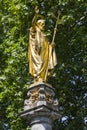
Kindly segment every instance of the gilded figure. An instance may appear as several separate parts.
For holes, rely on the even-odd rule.
[[[47,81],[47,79],[50,75],[51,76],[55,66],[56,66],[57,62],[56,54],[55,51],[55,47],[53,43],[50,43],[45,33],[44,32],[45,21],[44,19],[40,19],[36,21],[35,22],[30,29],[29,38],[29,47],[28,51],[29,67],[29,73],[33,76],[36,81]]]

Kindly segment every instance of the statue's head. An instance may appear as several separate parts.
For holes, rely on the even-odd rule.
[[[41,19],[36,22],[37,26],[41,29],[39,30],[44,30],[45,22],[45,20],[43,19]]]

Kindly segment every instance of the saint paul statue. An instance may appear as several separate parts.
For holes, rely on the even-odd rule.
[[[50,43],[44,31],[45,21],[45,20],[41,18],[39,19],[37,21],[37,19],[32,23],[32,27],[30,28],[29,37],[29,47],[28,51],[29,67],[29,73],[33,76],[36,81],[46,81],[48,77],[52,75],[53,70],[57,63],[57,60],[55,51],[55,47],[54,43]]]

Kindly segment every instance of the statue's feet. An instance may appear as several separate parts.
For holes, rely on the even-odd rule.
[[[34,82],[38,82],[45,81],[43,79],[38,76],[34,78]]]

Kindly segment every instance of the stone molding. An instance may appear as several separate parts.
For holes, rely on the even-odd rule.
[[[42,82],[37,82],[39,83],[35,82],[37,83],[32,84],[28,90],[27,95],[27,97],[29,98],[25,99],[24,104],[24,109],[21,113],[21,117],[22,117],[28,120],[31,127],[31,130],[52,130],[52,121],[56,119],[59,119],[61,116],[58,110],[58,99],[56,99],[55,94],[55,89],[49,84]]]

